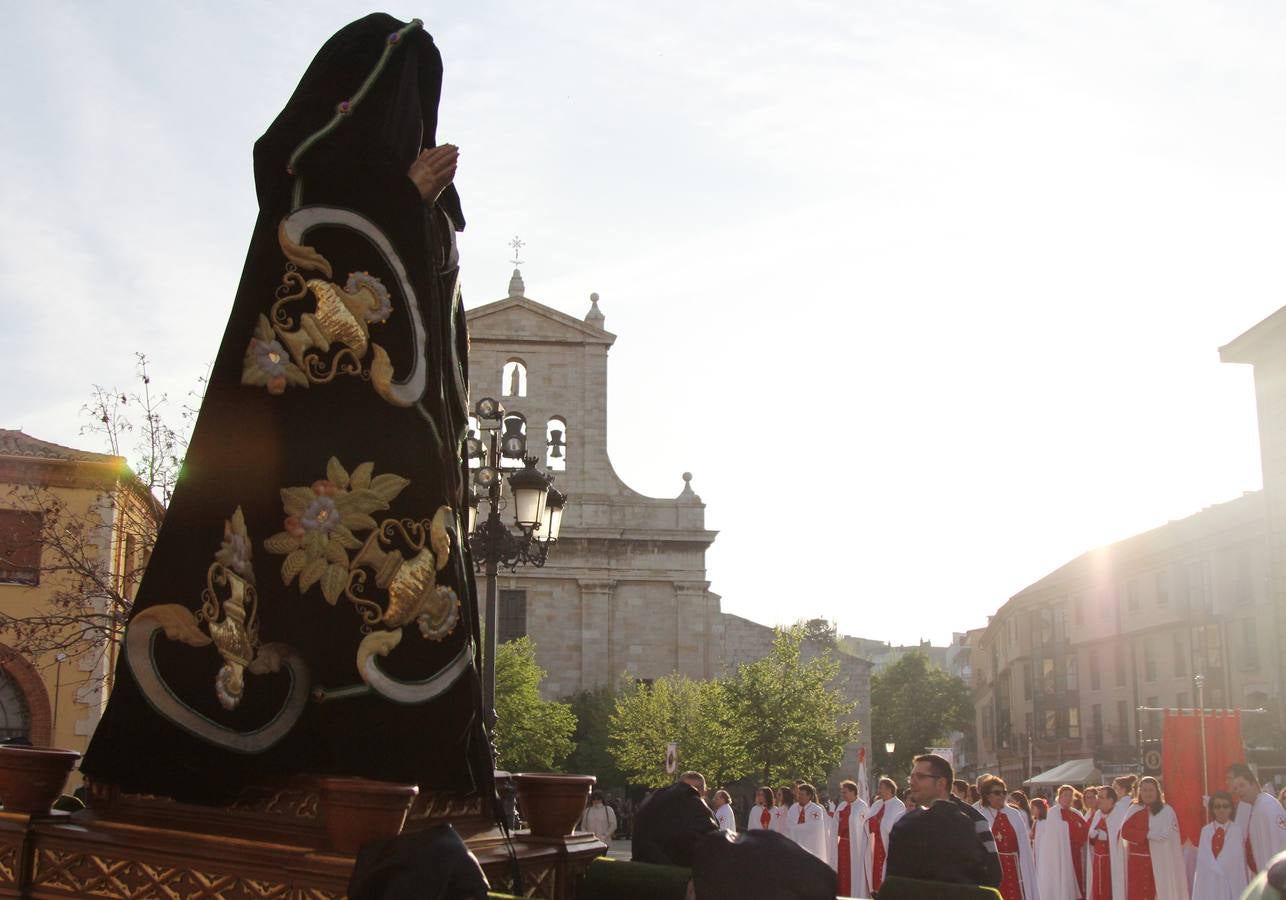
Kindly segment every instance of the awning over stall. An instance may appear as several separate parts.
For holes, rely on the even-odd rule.
[[[1087,758],[1067,761],[1053,768],[1038,774],[1023,783],[1029,786],[1058,786],[1064,784],[1076,786],[1101,783],[1103,773],[1096,767],[1093,758]]]

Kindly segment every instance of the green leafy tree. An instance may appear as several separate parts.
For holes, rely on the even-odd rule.
[[[816,635],[820,629],[800,624],[786,629],[776,629],[771,653],[763,659],[739,667],[736,676],[727,682],[727,699],[737,722],[742,743],[752,762],[751,770],[766,783],[775,783],[797,776],[820,780],[841,762],[844,745],[857,739],[859,725],[851,719],[855,704],[846,701],[841,685],[836,684],[840,668],[827,643],[822,642],[823,651],[806,659],[803,650],[809,634]]]
[[[913,757],[924,752],[928,747],[943,745],[952,732],[972,733],[974,729],[974,709],[969,689],[965,682],[931,666],[927,657],[921,651],[908,654],[881,673],[874,675],[871,682],[871,716],[874,746],[880,749],[876,761],[882,771],[900,781],[911,770]],[[891,758],[882,752],[885,742],[895,741],[895,753]]]
[[[576,728],[576,719],[568,704],[541,699],[538,686],[547,674],[536,662],[534,645],[527,636],[499,645],[496,660],[496,707],[498,719],[495,738],[499,766],[510,771],[558,771],[573,747],[572,736]]]
[[[679,767],[701,771],[712,785],[725,785],[736,781],[753,771],[739,734],[724,682],[697,681],[675,673],[618,698],[609,722],[609,751],[619,768],[632,783],[648,787],[661,787],[673,782],[673,776],[665,772],[666,744],[672,740],[679,744]]]
[[[610,720],[618,699],[634,692],[635,686],[632,679],[623,676],[618,683],[602,685],[592,690],[582,691],[566,699],[578,721],[574,738],[575,748],[566,761],[566,768],[569,772],[596,775],[598,787],[625,787],[628,780],[609,751]]]

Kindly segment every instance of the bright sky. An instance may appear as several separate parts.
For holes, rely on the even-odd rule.
[[[1218,363],[1216,349],[1284,304],[1286,7],[1274,0],[1120,2],[602,3],[563,2],[474,2],[388,9],[398,17],[421,16],[443,51],[446,73],[439,137],[463,147],[458,183],[470,226],[461,239],[466,302],[474,306],[506,295],[508,239],[521,234],[528,296],[579,317],[594,290],[618,343],[611,352],[609,450],[622,477],[645,494],[676,496],[689,469],[718,536],[707,562],[724,610],[774,624],[816,614],[837,620],[842,632],[903,642],[978,626],[1013,593],[1079,553],[1261,486],[1251,371]],[[250,148],[281,107],[321,42],[369,8],[341,2],[55,2],[12,4],[6,15],[4,139],[0,144],[0,288],[5,300],[0,425],[91,450],[77,414],[93,383],[127,385],[137,349],[176,403],[215,356],[255,218]]]

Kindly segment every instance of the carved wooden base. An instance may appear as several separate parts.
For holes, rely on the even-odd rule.
[[[63,898],[77,897],[164,898],[191,900],[327,900],[344,897],[355,858],[328,849],[324,825],[319,819],[316,798],[305,785],[293,785],[221,808],[197,807],[161,798],[96,795],[91,809],[73,814],[57,813],[35,816],[0,812],[0,897]],[[560,900],[575,898],[575,885],[592,860],[607,850],[593,835],[579,834],[564,838],[538,838],[521,831],[513,836],[524,896]],[[421,828],[449,820],[462,835],[498,891],[508,884],[512,868],[503,835],[487,822],[478,799],[429,796],[419,799],[405,828]]]

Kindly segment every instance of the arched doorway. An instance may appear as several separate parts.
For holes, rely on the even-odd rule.
[[[51,712],[48,693],[38,672],[26,659],[10,648],[0,645],[0,739],[24,738],[39,747],[51,744]]]

